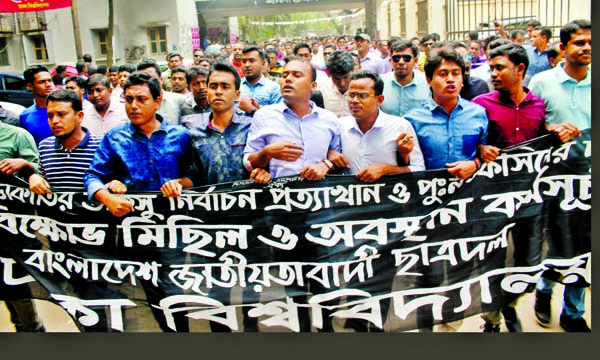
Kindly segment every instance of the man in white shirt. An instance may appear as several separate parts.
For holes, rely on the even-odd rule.
[[[129,121],[125,112],[124,104],[111,98],[112,89],[110,85],[110,82],[106,76],[99,74],[94,74],[86,81],[86,90],[89,100],[93,106],[85,110],[82,126],[86,128],[92,133],[99,136],[103,136],[108,131],[118,125]]]

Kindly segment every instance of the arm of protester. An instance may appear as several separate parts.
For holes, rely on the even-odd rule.
[[[49,183],[41,176],[37,174],[34,174],[29,177],[29,187],[31,191],[37,194],[41,195],[48,194],[52,194],[52,192]]]
[[[126,198],[119,195],[111,194],[108,190],[104,189],[99,189],[94,195],[94,199],[105,205],[110,212],[115,216],[120,217],[128,213],[133,211],[133,204],[128,200]]]
[[[247,98],[243,97],[245,98],[240,98],[238,105],[238,109],[242,110],[243,111],[247,114],[254,114],[255,111],[259,108],[258,104],[255,99],[249,98]]]
[[[106,184],[105,185],[105,186],[111,193],[116,194],[125,194],[127,191],[127,187],[125,184],[118,180],[112,180],[112,181]]]
[[[299,173],[300,177],[309,180],[318,180],[326,176],[330,169],[330,167],[323,161],[317,163],[305,166]]]
[[[272,178],[270,173],[265,170],[261,168],[256,168],[251,172],[250,177],[254,182],[264,184],[268,183],[271,179]]]
[[[189,188],[193,187],[193,183],[188,177],[180,178],[168,181],[162,185],[161,190],[162,194],[166,197],[179,197],[182,193],[183,188]]]
[[[446,164],[446,166],[450,174],[460,179],[467,179],[476,172],[479,168],[481,164],[479,159],[475,158],[474,160],[464,160]]]
[[[490,145],[478,144],[478,148],[479,156],[481,159],[487,163],[494,161],[499,155],[500,153],[500,149],[494,146]]]
[[[19,158],[12,159],[3,159],[0,163],[0,172],[5,175],[9,175],[14,173],[18,173],[23,179],[28,179],[30,175],[34,173],[35,169],[35,165],[27,160]]]
[[[350,168],[350,165],[347,159],[344,155],[337,151],[333,149],[329,149],[328,151],[327,158],[336,168],[340,168],[342,169],[346,168]]]
[[[373,164],[366,167],[356,174],[356,177],[360,180],[367,182],[372,182],[377,180],[384,175],[391,174],[402,173],[412,171],[406,166],[400,166],[383,163],[376,163],[378,164]]]
[[[286,141],[280,141],[265,146],[259,151],[249,154],[248,159],[253,168],[263,168],[267,166],[272,159],[276,159],[291,162],[298,160],[303,155],[303,147],[292,142]]]
[[[562,143],[565,143],[569,141],[574,137],[581,136],[581,132],[576,126],[569,122],[567,122],[557,125],[555,125],[546,123],[546,129],[551,132],[557,135]]]
[[[509,39],[509,35],[507,33],[505,29],[501,23],[497,21],[494,21],[495,30],[496,30],[501,37],[505,39]]]

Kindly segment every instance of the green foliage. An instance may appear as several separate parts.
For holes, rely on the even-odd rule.
[[[306,21],[312,19],[318,19],[331,18],[337,16],[329,12],[308,12],[306,13],[283,14],[248,17],[238,17],[238,23],[241,34],[241,38],[250,42],[260,42],[274,38],[293,38],[300,37],[304,38],[312,36],[322,36],[339,33],[341,20],[337,19],[321,20],[322,21],[287,24],[252,24],[252,22],[273,23],[302,21]]]

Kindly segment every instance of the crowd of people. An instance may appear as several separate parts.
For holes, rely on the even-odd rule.
[[[446,168],[456,178],[469,179],[485,162],[495,161],[501,149],[553,132],[564,143],[591,127],[591,21],[575,20],[560,28],[560,42],[551,44],[552,30],[535,21],[529,24],[528,34],[518,30],[508,35],[500,25],[498,34],[479,41],[477,32],[468,33],[466,41],[443,42],[436,33],[410,39],[372,40],[368,34],[359,33],[354,36],[328,36],[310,41],[267,41],[260,45],[238,43],[193,50],[193,63],[185,67],[181,53],[167,54],[168,69],[164,72],[156,61],[147,58],[136,64],[94,68],[89,58],[77,63],[78,75],[64,76],[64,68],[57,68],[55,77],[44,66],[32,66],[23,72],[36,103],[18,115],[2,113],[3,120],[11,120],[14,125],[0,124],[0,171],[4,177],[17,175],[29,183],[31,191],[41,194],[64,191],[87,191],[90,200],[102,203],[115,216],[124,216],[134,208],[122,194],[132,191],[161,191],[166,197],[178,197],[186,188],[247,179],[266,184],[273,178],[296,175],[308,180],[318,180],[332,173],[353,174],[359,181],[372,182],[387,174]],[[24,288],[12,285],[7,303],[17,331],[43,331],[43,326]],[[566,331],[583,332],[591,331],[583,318],[585,289],[566,285],[560,324]],[[508,331],[522,331],[513,303],[497,311],[483,314],[485,332],[499,332],[503,314]],[[542,278],[535,289],[535,314],[542,327],[551,324],[551,301],[553,282]],[[542,234],[541,227],[554,224],[522,224],[512,230],[513,239],[525,241]],[[258,328],[244,314],[247,332]],[[162,320],[155,314],[164,332],[169,330]],[[159,299],[162,294],[153,294],[148,300]],[[189,329],[183,323],[177,329]]]

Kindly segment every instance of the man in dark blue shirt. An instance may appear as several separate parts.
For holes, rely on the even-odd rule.
[[[103,203],[114,216],[122,216],[133,211],[133,205],[124,197],[117,195],[130,191],[158,191],[165,182],[182,177],[192,160],[192,149],[189,131],[181,126],[170,123],[157,113],[162,101],[159,80],[147,73],[137,72],[129,76],[124,86],[125,107],[130,122],[111,129],[104,137],[84,178],[84,182],[90,198]],[[176,330],[167,325],[163,312],[152,305],[158,305],[161,300],[172,295],[181,295],[180,291],[171,287],[156,286],[142,280],[148,302],[157,321],[163,331],[189,331],[189,325],[185,317],[175,318]],[[159,271],[161,277],[168,276],[168,264],[172,261],[170,252],[159,248],[144,250],[144,261],[155,261],[163,265]]]
[[[34,104],[23,111],[20,115],[20,120],[21,126],[31,133],[37,145],[44,139],[53,135],[48,124],[46,102],[46,98],[54,89],[54,84],[47,68],[39,65],[35,65],[25,70],[23,74],[26,82],[28,90],[32,91],[34,98]]]
[[[161,102],[159,81],[148,74],[142,73],[134,73],[128,78],[124,88],[126,111],[130,122],[113,128],[104,137],[84,178],[85,185],[90,198],[103,203],[114,216],[122,216],[133,210],[132,204],[125,199],[116,195],[128,191],[158,191],[165,182],[182,177],[192,159],[192,150],[189,131],[181,126],[173,125],[156,113]],[[105,184],[111,177],[120,181]]]

